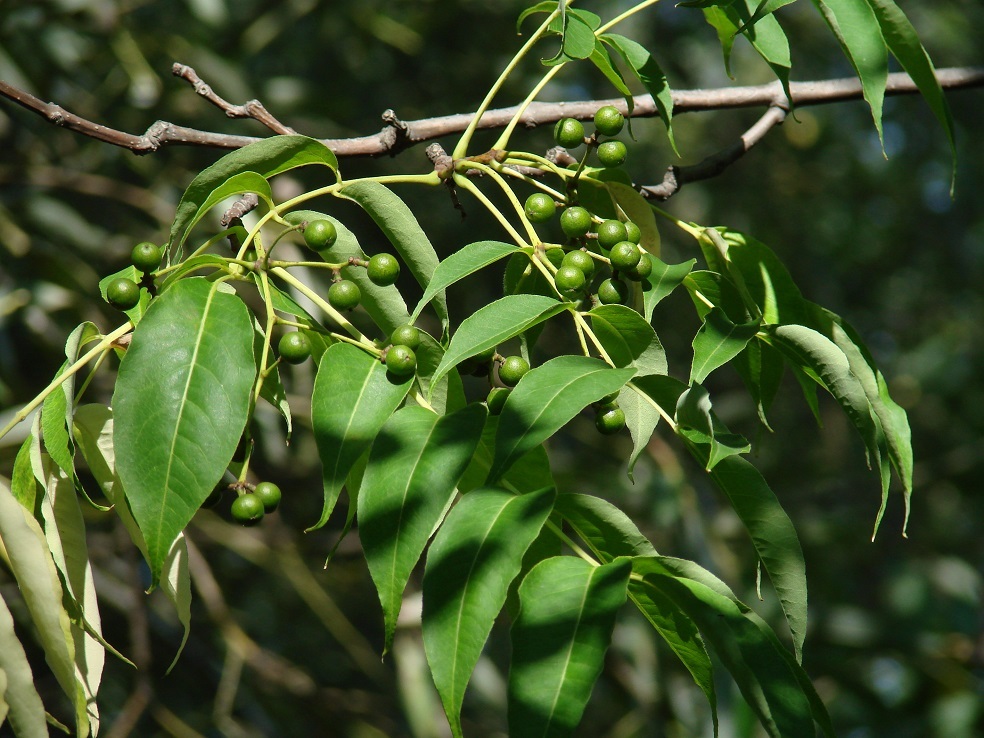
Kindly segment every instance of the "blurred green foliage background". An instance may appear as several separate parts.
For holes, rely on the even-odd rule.
[[[984,735],[984,495],[984,213],[976,200],[984,184],[984,136],[979,121],[982,90],[950,93],[958,137],[957,193],[949,198],[950,161],[942,130],[919,98],[892,98],[886,106],[884,159],[866,107],[859,102],[805,108],[721,177],[683,188],[665,207],[679,218],[743,230],[776,249],[807,296],[846,317],[866,338],[912,424],[917,477],[908,540],[901,537],[903,502],[895,494],[878,539],[869,541],[879,493],[860,446],[833,403],[821,403],[825,427],[818,430],[792,381],[784,387],[770,417],[775,434],[761,431],[738,375],[724,368],[708,380],[717,408],[731,427],[759,441],[754,458],[800,530],[809,569],[811,626],[804,661],[844,738],[970,738]],[[321,564],[340,533],[338,517],[323,531],[303,536],[321,508],[317,456],[304,422],[286,447],[280,422],[272,413],[256,417],[260,473],[286,490],[282,512],[250,532],[222,522],[228,511],[200,513],[189,532],[196,600],[191,641],[172,673],[164,675],[180,640],[180,628],[159,595],[143,596],[144,570],[113,516],[89,510],[90,541],[108,640],[141,665],[141,672],[110,659],[103,688],[104,736],[444,736],[447,730],[425,669],[411,593],[394,652],[380,662],[382,616],[354,535],[346,539],[326,571]],[[174,60],[189,65],[230,102],[259,98],[283,122],[315,138],[375,133],[387,107],[405,120],[473,110],[520,43],[513,24],[524,3],[469,0],[287,0],[273,4],[249,0],[5,0],[0,8],[0,78],[103,125],[139,134],[158,119],[214,131],[267,136],[258,123],[228,120],[168,72]],[[8,102],[0,103],[0,424],[47,383],[60,364],[65,337],[83,319],[111,329],[118,317],[98,297],[97,280],[125,265],[131,245],[145,239],[162,242],[182,189],[222,152],[175,146],[141,157],[57,128]],[[629,510],[662,553],[694,559],[721,575],[746,600],[778,626],[778,609],[766,586],[757,602],[753,551],[736,517],[669,437],[657,434],[631,485],[623,473],[629,438],[601,439],[586,416],[551,451],[564,490],[604,495]],[[687,675],[634,614],[626,612],[579,735],[617,738],[710,736],[708,710]],[[666,5],[636,17],[620,31],[654,49],[675,88],[768,82],[771,73],[742,42],[736,47],[735,83],[724,72],[716,39],[697,11]],[[693,163],[733,142],[760,112],[747,110],[681,115],[676,122],[682,161],[672,155],[659,120],[637,120],[627,168],[635,181],[657,183],[670,163]],[[942,0],[934,4],[902,2],[938,66],[983,65],[984,7],[976,0]],[[811,5],[799,2],[778,13],[791,38],[796,80],[848,76],[851,71]],[[466,731],[471,736],[503,736],[507,623],[496,629],[465,703]],[[443,190],[404,193],[442,255],[480,237],[499,237],[492,220],[467,202],[464,222]],[[659,306],[654,324],[670,355],[671,373],[686,378],[689,344],[699,324],[682,293]],[[543,99],[583,99],[615,95],[594,68],[570,66]],[[496,294],[499,279],[493,269],[449,293],[456,321]],[[420,146],[392,159],[342,161],[345,176],[428,169]],[[722,736],[754,736],[753,720],[722,673]],[[542,70],[533,58],[509,81],[500,103],[517,103]],[[348,221],[369,250],[381,237],[359,212],[322,202]],[[295,414],[303,420],[312,369],[301,366],[290,377]],[[664,259],[673,262],[695,257],[695,246],[664,228]],[[542,152],[551,145],[548,129],[518,133],[512,145]],[[7,474],[26,427],[0,441],[0,470]],[[57,710],[57,691],[34,648],[46,702]],[[278,180],[280,197],[314,184],[301,175]],[[609,17],[629,4],[620,0],[584,5]],[[101,373],[91,396],[109,400],[112,374]],[[19,606],[12,579],[0,570],[3,599]],[[540,359],[562,338],[547,331]]]

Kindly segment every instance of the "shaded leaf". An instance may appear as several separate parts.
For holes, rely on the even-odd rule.
[[[666,374],[668,369],[665,352],[652,326],[637,312],[623,305],[598,305],[588,313],[595,334],[616,366],[621,367],[635,367],[637,376],[645,376],[655,374]]]
[[[507,471],[500,480],[500,485],[509,490],[520,494],[555,486],[546,450],[540,445],[530,450]],[[464,494],[483,485],[491,468],[495,445],[495,439],[499,424],[499,416],[489,415],[486,421],[481,440],[464,474],[459,482],[459,491]]]
[[[675,152],[679,155],[674,138],[672,126],[673,104],[672,93],[662,69],[647,49],[637,42],[618,34],[606,34],[600,37],[604,42],[612,46],[623,58],[653,98],[661,118],[666,126],[668,138]]]
[[[557,496],[554,508],[602,563],[609,563],[620,557],[645,556],[656,556],[657,552],[651,543],[638,529],[634,522],[620,509],[611,503],[598,497],[582,494],[564,493]]]
[[[647,446],[661,417],[657,409],[637,390],[630,385],[621,391],[618,397],[618,403],[625,416],[626,424],[633,442],[633,448],[627,460],[627,477],[634,482],[634,467],[640,456]]]
[[[638,226],[641,234],[639,245],[649,254],[658,258],[661,252],[661,239],[654,212],[652,207],[634,187],[618,181],[607,181],[606,185],[613,199],[626,218]]]
[[[694,356],[690,376],[690,383],[702,383],[711,372],[735,358],[758,331],[759,325],[758,321],[734,325],[721,308],[714,308],[705,317],[704,322],[693,341]]]
[[[679,264],[666,264],[659,259],[650,255],[650,260],[653,266],[652,272],[645,278],[643,299],[644,303],[644,316],[647,322],[651,321],[654,310],[657,304],[679,286],[690,273],[696,263],[695,258]]]
[[[696,384],[690,386],[678,399],[675,412],[678,434],[694,443],[708,445],[707,459],[701,459],[707,471],[711,470],[721,461],[730,456],[748,452],[751,448],[747,440],[742,436],[730,433],[713,412],[710,397],[706,389]]]
[[[49,734],[45,718],[45,712],[43,704],[34,685],[34,676],[29,662],[14,627],[14,621],[1,595],[0,597],[0,680],[0,702],[5,709],[0,709],[0,727],[7,719],[16,736],[23,738],[47,738]],[[5,486],[0,482],[0,489]]]

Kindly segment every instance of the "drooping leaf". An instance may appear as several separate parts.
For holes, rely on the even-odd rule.
[[[12,493],[25,509],[31,512],[35,510],[38,488],[38,482],[35,477],[31,457],[35,446],[40,450],[40,441],[35,434],[31,433],[23,442],[15,458],[11,476],[11,487]]]
[[[463,278],[509,255],[517,253],[519,247],[514,244],[495,241],[481,241],[466,245],[446,258],[437,265],[421,299],[410,318],[410,322],[416,321],[423,309],[435,295],[441,294],[449,286]]]
[[[510,584],[520,571],[524,554],[538,535],[552,508],[555,491],[551,488],[520,495],[513,495],[499,489],[485,488],[470,492],[454,507],[435,537],[428,552],[423,583],[423,604],[422,627],[426,656],[454,736],[461,737],[460,712],[465,689],[496,618],[505,602]]]
[[[744,437],[730,432],[712,411],[712,405],[708,391],[700,385],[693,384],[681,394],[676,405],[675,418],[678,425],[677,433],[693,443],[708,445],[707,459],[700,459],[708,472],[725,458],[750,451],[750,445]]]
[[[609,563],[620,557],[645,556],[656,556],[657,552],[649,540],[640,532],[635,524],[621,509],[601,498],[584,494],[565,493],[558,495],[554,508],[564,519],[601,562]]]
[[[526,18],[533,14],[550,13],[556,10],[558,6],[557,0],[543,0],[534,5],[524,9],[518,17],[516,27],[517,34],[521,33],[521,27]]]
[[[0,711],[0,727],[7,719],[16,736],[23,738],[47,738],[49,734],[45,718],[45,712],[43,704],[34,685],[35,679],[25,652],[14,628],[14,621],[1,595],[0,597],[0,676],[3,680],[0,684],[0,701],[6,709]]]
[[[520,458],[500,480],[501,487],[518,494],[555,486],[546,449],[541,445],[533,448]],[[464,494],[483,485],[491,468],[495,446],[495,440],[499,423],[499,417],[490,415],[486,421],[481,440],[468,467],[459,482],[459,492]]]
[[[625,99],[628,112],[631,116],[634,106],[634,98],[630,89],[626,84],[623,76],[619,69],[614,65],[610,54],[604,43],[595,37],[595,47],[589,58],[596,67]]]
[[[637,312],[623,305],[612,304],[596,306],[588,314],[595,334],[616,366],[621,367],[635,367],[637,376],[645,376],[655,374],[666,374],[668,369],[665,352],[652,326]]]
[[[594,29],[600,25],[600,19],[594,14],[584,11],[568,9],[565,14],[556,18],[552,23],[550,27],[553,31],[560,34],[562,38],[561,46],[553,58],[542,60],[543,65],[550,66],[576,60],[588,58],[593,52],[595,44]]]
[[[626,425],[633,442],[633,448],[627,460],[627,475],[630,481],[634,482],[634,467],[642,453],[647,447],[661,416],[656,408],[638,391],[630,386],[626,386],[620,393],[618,397],[618,403],[625,416]]]
[[[727,12],[724,3],[713,2],[713,0],[694,0],[690,2],[685,2],[680,5],[702,8],[705,21],[715,29],[721,48],[725,70],[729,78],[734,79],[731,67],[731,58],[734,44],[737,34],[739,24]]]
[[[774,14],[762,17],[752,26],[748,26],[759,0],[737,0],[725,9],[736,27],[746,25],[743,34],[750,42],[755,50],[771,68],[781,83],[788,99],[792,99],[789,88],[789,78],[791,63],[789,44],[785,33]]]
[[[480,440],[486,416],[486,409],[480,404],[472,404],[455,413],[441,417],[421,407],[407,407],[395,413],[383,426],[372,447],[358,497],[359,532],[368,565],[382,604],[385,624],[384,654],[391,648],[404,590],[411,573],[455,492],[455,488]]]
[[[651,321],[656,305],[682,283],[691,272],[696,262],[695,258],[679,264],[666,264],[657,258],[650,256],[653,267],[652,272],[646,277],[643,291],[644,315],[647,322]]]
[[[693,340],[694,355],[689,382],[701,384],[711,372],[735,358],[758,331],[760,325],[757,321],[735,325],[727,316],[721,308],[714,308],[705,317],[704,323]]]
[[[618,207],[628,219],[639,227],[641,235],[639,245],[649,254],[658,258],[661,252],[661,239],[653,209],[650,205],[634,187],[621,182],[611,181],[605,183]]]
[[[270,208],[274,207],[272,191],[269,183],[265,177],[254,171],[242,171],[233,175],[216,186],[198,206],[196,212],[187,222],[182,224],[184,230],[179,236],[178,246],[180,247],[197,223],[215,206],[230,198],[237,197],[245,193],[254,193]],[[184,197],[178,207],[179,215],[184,202]],[[174,232],[172,225],[172,240]]]
[[[324,505],[320,520],[308,530],[320,528],[326,523],[338,499],[347,476],[359,458],[370,446],[385,422],[399,407],[413,383],[413,377],[394,379],[378,360],[351,344],[338,343],[330,346],[321,359],[315,381],[312,398],[312,424],[321,461],[324,487]]]
[[[466,359],[518,335],[557,314],[571,309],[571,303],[561,302],[554,298],[539,295],[520,294],[506,296],[484,306],[463,320],[452,338],[444,357],[434,375],[435,382],[454,366]]]
[[[402,199],[382,184],[370,181],[365,181],[346,186],[339,194],[358,203],[374,220],[397,251],[420,286],[425,289],[432,279],[439,260],[434,248],[412,212]],[[433,296],[432,300],[435,310],[444,330],[449,326],[446,299],[443,291]]]
[[[135,518],[146,541],[152,581],[155,586],[174,541],[221,478],[245,428],[256,367],[253,358],[253,328],[248,310],[239,298],[202,278],[185,279],[155,299],[137,329],[122,361],[113,400],[116,467]]]
[[[508,712],[510,736],[517,738],[571,735],[578,724],[602,668],[618,609],[624,604],[631,567],[630,559],[622,559],[596,567],[575,556],[557,556],[541,562],[529,572],[519,589],[520,609],[511,631],[512,651],[509,676]]]
[[[588,405],[621,388],[636,373],[634,368],[611,368],[600,360],[588,357],[568,355],[556,357],[527,372],[510,394],[500,414],[495,450],[489,481],[495,482],[523,455],[549,438]]]
[[[742,378],[756,406],[759,419],[763,426],[769,430],[773,430],[768,421],[767,414],[778,392],[784,374],[785,362],[777,350],[762,341],[750,341],[744,351],[737,356],[732,364]]]
[[[759,0],[758,5],[747,21],[736,32],[741,33],[756,23],[762,18],[789,4],[797,0]]]

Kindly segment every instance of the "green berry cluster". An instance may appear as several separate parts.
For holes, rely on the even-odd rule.
[[[231,504],[230,512],[233,520],[245,526],[252,526],[258,524],[266,514],[271,513],[277,509],[281,500],[281,491],[278,485],[267,481],[256,484],[252,489],[239,489],[238,494]]]

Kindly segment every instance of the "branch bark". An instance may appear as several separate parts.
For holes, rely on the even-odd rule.
[[[142,135],[131,134],[106,127],[71,113],[55,103],[49,103],[0,80],[0,94],[54,124],[110,144],[126,148],[137,154],[152,153],[167,145],[188,145],[227,149],[239,148],[261,139],[255,137],[220,134],[157,121]],[[343,139],[321,139],[339,157],[395,155],[410,146],[464,131],[473,114],[459,114],[409,121],[401,121],[391,109],[382,114],[384,126],[377,134]],[[677,90],[673,92],[674,113],[680,113],[755,107],[785,107],[789,104],[779,82],[764,85],[703,90]],[[792,104],[799,108],[862,98],[861,84],[855,77],[820,81],[790,83]],[[626,113],[625,100],[614,99],[553,103],[533,103],[519,121],[528,128],[551,124],[563,117],[589,120],[600,106],[611,104]],[[255,100],[240,106],[232,105],[216,95],[201,81],[190,67],[175,64],[174,72],[194,85],[201,95],[232,117],[254,118],[276,132],[292,132]],[[984,86],[984,68],[947,68],[936,71],[943,89],[960,89]],[[516,112],[516,107],[487,110],[478,128],[493,129],[504,127]],[[886,95],[914,94],[919,90],[905,73],[889,74]],[[658,112],[651,95],[635,97],[633,117],[655,117]]]

